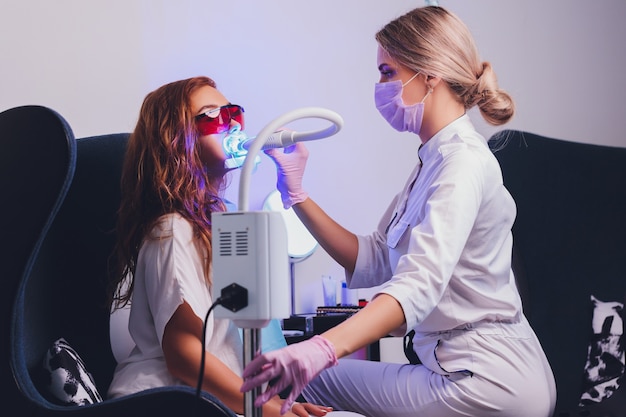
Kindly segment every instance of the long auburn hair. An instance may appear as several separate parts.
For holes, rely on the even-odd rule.
[[[134,285],[134,276],[140,247],[162,215],[176,213],[191,223],[198,248],[204,259],[205,278],[210,284],[211,236],[211,212],[226,210],[221,195],[225,185],[224,172],[215,173],[209,172],[200,159],[199,136],[189,98],[193,92],[204,86],[216,87],[216,83],[208,77],[201,76],[169,83],[148,94],[144,99],[136,126],[129,138],[121,178],[121,198],[116,227],[117,240],[113,255],[114,269],[109,290],[109,301],[114,308],[124,307],[130,301]]]

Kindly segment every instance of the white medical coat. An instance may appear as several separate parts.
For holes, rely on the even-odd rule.
[[[407,325],[396,333],[402,335],[412,328],[421,333],[454,329],[469,323],[485,321],[520,321],[521,301],[511,269],[512,241],[511,229],[517,212],[514,201],[504,186],[499,165],[483,137],[476,132],[469,118],[466,114],[440,131],[418,150],[420,160],[403,189],[392,202],[379,224],[377,231],[369,236],[358,236],[359,248],[355,272],[346,276],[350,288],[364,288],[384,284],[380,291],[394,297],[403,307]]]

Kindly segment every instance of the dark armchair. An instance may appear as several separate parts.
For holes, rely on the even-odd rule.
[[[2,361],[0,367],[2,382],[0,397],[5,405],[11,404],[13,409],[22,409],[26,402],[20,395],[12,376],[9,357],[11,318],[12,305],[23,272],[30,267],[45,235],[62,203],[74,173],[76,149],[73,133],[65,119],[56,112],[43,106],[22,106],[0,112],[0,189],[2,193],[2,203],[0,207],[0,226],[3,236],[0,252],[0,276],[4,288],[0,292],[0,311],[2,331]]]
[[[513,229],[514,247],[514,267],[522,295],[525,311],[543,346],[554,371],[557,385],[557,400],[556,417],[577,416],[596,416],[609,417],[626,416],[626,379],[622,375],[620,388],[609,397],[596,405],[578,406],[583,389],[583,374],[592,333],[591,328],[592,313],[590,294],[604,301],[624,302],[626,294],[626,148],[621,148],[579,143],[549,138],[526,132],[508,130],[496,134],[489,142],[503,170],[504,183],[516,201],[518,212]],[[626,340],[622,334],[622,346],[626,346]]]
[[[173,416],[186,415],[235,417],[234,413],[208,392],[197,398],[193,387],[167,387],[145,391],[129,396],[81,406],[58,405],[49,399],[38,380],[44,354],[55,340],[62,337],[78,352],[92,376],[101,395],[105,397],[116,364],[110,343],[109,313],[105,300],[108,260],[115,238],[113,231],[119,199],[119,182],[128,133],[76,139],[76,167],[71,185],[63,202],[50,227],[42,236],[41,246],[33,253],[33,262],[24,270],[14,303],[10,341],[10,362],[16,387],[23,407],[19,410],[23,415],[44,416],[71,414],[77,416]],[[41,129],[39,142],[48,141],[47,132]],[[36,156],[39,152],[37,144],[32,144],[32,151]],[[36,186],[36,181],[22,184],[25,188]],[[21,182],[20,177],[14,177],[12,181]]]

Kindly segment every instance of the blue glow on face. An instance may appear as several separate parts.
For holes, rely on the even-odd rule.
[[[224,165],[228,168],[239,168],[244,164],[248,151],[244,146],[245,143],[254,139],[250,137],[243,131],[239,125],[234,125],[223,139],[223,143],[222,145],[227,158]],[[255,159],[255,168],[260,162],[260,156],[257,155]]]
[[[238,125],[234,125],[230,130],[223,140],[223,147],[225,152],[228,157],[239,157],[244,156],[248,153],[243,144],[251,139],[248,136],[245,132],[240,130],[242,128]]]

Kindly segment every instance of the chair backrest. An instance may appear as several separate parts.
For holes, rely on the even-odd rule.
[[[0,276],[3,286],[0,296],[0,311],[2,330],[2,363],[0,367],[2,378],[2,399],[9,399],[17,408],[20,397],[9,366],[9,347],[12,304],[23,272],[28,269],[68,190],[74,171],[76,147],[73,132],[65,119],[55,111],[43,106],[28,105],[9,109],[0,113],[0,188],[3,203],[0,207],[0,230],[4,233],[0,250]]]
[[[110,313],[105,300],[109,269],[108,261],[115,243],[114,227],[120,200],[120,177],[129,134],[121,133],[76,139],[76,165],[74,177],[66,197],[45,238],[31,268],[25,272],[18,288],[13,312],[10,338],[11,364],[15,379],[26,401],[20,410],[31,409],[23,414],[40,417],[57,416],[66,411],[76,417],[86,416],[93,417],[152,415],[166,416],[199,415],[210,417],[235,417],[234,413],[213,395],[205,392],[197,399],[194,387],[180,386],[160,387],[117,398],[82,406],[59,405],[46,395],[38,380],[42,366],[44,354],[58,338],[63,338],[77,351],[95,382],[99,393],[105,398],[116,364],[110,341]]]
[[[602,300],[623,302],[626,291],[626,148],[621,148],[572,142],[544,137],[526,132],[506,130],[497,134],[489,141],[502,168],[505,185],[512,195],[517,205],[517,216],[513,229],[514,248],[516,271],[524,301],[524,309],[544,348],[555,374],[557,385],[557,410],[575,408],[580,399],[588,345],[590,341],[592,312],[590,294]]]
[[[128,135],[124,133],[86,138],[76,140],[77,154],[74,179],[61,208],[45,238],[30,273],[26,274],[18,293],[13,314],[12,362],[23,391],[36,400],[44,401],[41,395],[41,388],[37,386],[37,376],[41,369],[44,354],[54,341],[62,337],[79,353],[93,377],[101,395],[105,395],[111,380],[116,363],[111,350],[109,335],[109,311],[106,305],[106,289],[108,277],[108,261],[115,241],[114,230],[116,214],[120,199],[119,188],[121,171]]]

